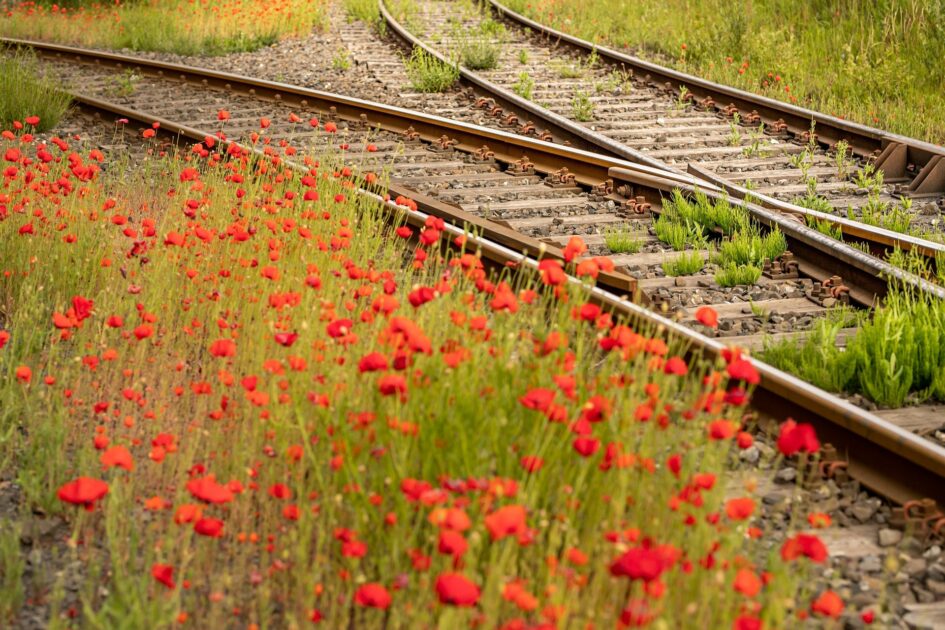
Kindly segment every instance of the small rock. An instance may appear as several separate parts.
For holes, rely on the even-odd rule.
[[[880,530],[878,534],[878,541],[880,546],[885,547],[889,547],[898,544],[902,538],[902,532],[892,529],[886,528]]]
[[[877,556],[869,555],[871,556],[866,556],[860,561],[859,570],[864,573],[875,573],[881,571],[883,567],[881,559]]]
[[[743,461],[753,464],[759,460],[760,456],[760,451],[753,445],[747,449],[741,450],[739,454],[739,458]]]
[[[926,582],[926,586],[929,591],[940,596],[945,596],[945,581],[929,579]]]
[[[923,553],[923,557],[927,559],[932,559],[938,557],[942,551],[940,545],[932,545]]]
[[[795,468],[791,467],[786,467],[778,471],[775,478],[778,482],[785,483],[793,482],[796,478],[797,472]]]
[[[926,571],[926,563],[925,559],[920,557],[921,558],[912,558],[905,562],[902,567],[902,571],[909,575],[911,578],[917,576]]]
[[[867,503],[859,503],[853,506],[851,509],[852,516],[862,523],[869,521],[876,512],[877,506],[869,502]]]

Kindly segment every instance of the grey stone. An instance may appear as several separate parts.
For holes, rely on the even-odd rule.
[[[926,568],[926,561],[922,558],[911,558],[902,565],[902,571],[909,575],[911,578],[917,576],[925,572]]]
[[[871,556],[866,556],[860,561],[859,570],[864,573],[873,573],[881,571],[883,567],[881,559],[877,556],[869,555]]]
[[[902,532],[893,529],[886,528],[879,530],[878,537],[879,546],[888,547],[898,544],[902,538]]]
[[[852,516],[862,523],[869,521],[876,512],[877,506],[869,502],[865,503],[856,503],[851,509]]]
[[[780,482],[785,483],[793,482],[796,478],[797,472],[795,468],[791,467],[786,467],[778,471],[776,475],[776,480]]]

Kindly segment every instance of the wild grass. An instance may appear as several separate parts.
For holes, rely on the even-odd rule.
[[[637,253],[641,249],[647,234],[645,231],[622,228],[608,229],[603,234],[604,241],[611,253],[616,254]]]
[[[805,343],[779,343],[766,348],[763,354],[765,360],[827,390],[860,393],[881,406],[900,407],[908,402],[945,401],[945,302],[901,288],[890,293],[883,305],[873,311],[872,317],[860,319],[858,330],[847,342],[845,350],[838,349],[834,340],[840,328],[852,325],[848,316],[817,321],[813,334]]]
[[[267,158],[229,150],[206,157],[188,147],[135,168],[101,170],[73,189],[51,185],[71,168],[95,162],[79,153],[45,167],[33,155],[37,148],[19,139],[0,141],[0,153],[14,145],[28,153],[13,181],[28,199],[28,214],[0,208],[0,306],[0,475],[20,481],[25,514],[36,507],[64,517],[72,528],[61,554],[80,573],[77,592],[64,573],[34,574],[29,588],[46,596],[51,616],[40,625],[88,627],[306,627],[318,619],[327,627],[497,627],[529,610],[546,609],[565,626],[616,626],[628,604],[614,592],[631,591],[667,627],[682,627],[696,615],[707,628],[757,622],[733,582],[757,584],[750,598],[773,628],[808,610],[823,570],[805,558],[789,561],[771,550],[806,520],[748,536],[754,500],[742,501],[735,516],[725,503],[735,445],[742,408],[724,396],[735,385],[722,366],[684,358],[687,348],[597,310],[583,287],[563,282],[556,263],[544,264],[541,275],[487,270],[472,246],[456,252],[444,246],[457,241],[434,218],[422,225],[424,246],[382,221],[381,201],[357,196],[337,154],[287,156],[266,139]],[[18,541],[7,532],[0,536],[0,565],[17,575]],[[103,484],[108,494],[84,499],[67,482],[82,478],[84,487]],[[752,366],[732,356],[729,372],[751,381]],[[649,586],[629,577],[648,570]]]
[[[755,229],[750,228],[733,234],[729,239],[720,242],[717,262],[723,266],[732,263],[736,265],[752,265],[760,267],[767,260],[773,260],[783,254],[787,249],[787,243],[783,234],[777,228],[762,235]]]
[[[0,56],[0,125],[8,129],[16,120],[39,132],[54,127],[68,110],[71,100],[69,96],[58,89],[58,82],[44,77],[34,54],[27,50],[17,50],[10,54]],[[39,117],[39,121],[36,125],[26,124],[26,118]]]
[[[732,287],[742,285],[753,285],[758,281],[762,273],[761,267],[749,264],[740,266],[730,262],[721,267],[715,274],[715,280],[718,285],[722,287]]]
[[[937,61],[945,57],[945,9],[941,3],[905,0],[865,3],[854,0],[796,3],[773,0],[743,0],[733,3],[722,0],[648,0],[642,3],[619,0],[579,3],[562,0],[507,0],[510,7],[555,28],[619,49],[627,47],[641,56],[708,79],[906,135],[941,144],[945,142],[945,66]]]
[[[662,269],[667,276],[673,276],[692,275],[701,271],[705,265],[705,261],[702,255],[699,251],[686,251],[677,256],[672,259],[665,261],[662,265]]]
[[[358,20],[368,24],[374,24],[381,20],[379,4],[376,0],[343,0],[342,4],[349,20],[353,21]]]
[[[534,79],[526,72],[524,71],[519,73],[517,81],[513,86],[513,91],[520,96],[528,100],[531,100],[535,84],[534,83]]]
[[[272,44],[285,37],[307,35],[314,26],[325,26],[324,3],[305,0],[230,0],[226,3],[197,3],[186,0],[142,0],[137,2],[114,3],[81,2],[74,8],[28,2],[14,4],[0,15],[0,36],[45,40],[89,46],[142,51],[170,52],[188,55],[219,55],[236,52],[252,51]]]
[[[425,93],[442,92],[453,86],[460,76],[458,67],[443,62],[419,47],[413,49],[411,56],[404,61],[406,72],[411,82],[411,87],[419,92]]]

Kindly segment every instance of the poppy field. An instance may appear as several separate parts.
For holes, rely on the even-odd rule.
[[[304,0],[229,0],[225,2],[197,2],[181,0],[47,3],[31,1],[5,3],[0,12],[0,36],[26,39],[35,39],[94,47],[214,55],[253,50],[272,44],[282,37],[305,34],[324,22],[323,3]]]
[[[133,164],[85,147],[77,138],[34,138],[35,118],[3,133],[0,225],[0,476],[21,488],[19,512],[63,519],[67,526],[56,552],[82,569],[80,588],[64,588],[55,573],[23,579],[23,563],[2,550],[19,534],[16,518],[0,526],[1,616],[4,624],[39,606],[52,627],[480,627],[527,628],[698,627],[749,629],[784,627],[806,618],[831,621],[845,612],[843,600],[818,581],[828,561],[826,546],[810,529],[830,522],[797,506],[786,529],[767,526],[753,491],[769,472],[756,466],[740,472],[738,452],[765,438],[778,460],[815,458],[820,446],[811,426],[786,420],[777,436],[752,436],[742,419],[758,373],[736,349],[717,364],[686,358],[685,349],[600,309],[566,274],[590,284],[606,260],[589,257],[578,238],[566,248],[567,264],[545,259],[536,274],[486,267],[470,239],[450,236],[433,217],[420,229],[386,221],[383,200],[359,193],[344,150],[350,141],[332,123],[308,122],[338,136],[336,149],[317,155],[267,138],[264,123],[249,146],[224,143],[223,134],[178,150],[147,128],[148,149]],[[715,313],[706,307],[698,314],[703,326],[716,326]]]

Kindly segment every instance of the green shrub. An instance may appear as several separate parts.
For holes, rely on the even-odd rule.
[[[667,276],[673,276],[692,275],[701,271],[705,265],[705,261],[701,253],[697,251],[687,251],[671,260],[666,261],[662,265],[662,269]]]
[[[715,279],[718,284],[723,287],[731,287],[741,285],[751,285],[756,283],[760,277],[762,272],[761,268],[753,265],[747,265],[737,266],[733,263],[729,263],[716,273]]]

